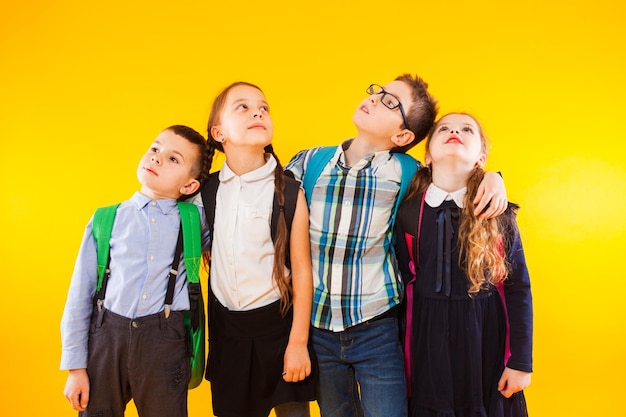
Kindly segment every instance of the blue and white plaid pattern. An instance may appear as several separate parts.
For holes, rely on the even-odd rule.
[[[392,244],[392,233],[391,214],[399,188],[401,173],[400,163],[387,151],[370,154],[349,169],[343,162],[343,149],[339,146],[336,154],[322,171],[313,190],[310,206],[310,232],[313,269],[314,295],[312,323],[315,327],[335,331],[340,331],[370,319],[386,311],[401,302],[402,288]],[[286,167],[300,180],[311,157],[319,148],[299,152]]]

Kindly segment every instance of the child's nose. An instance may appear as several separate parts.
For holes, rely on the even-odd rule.
[[[151,158],[151,162],[156,163],[154,164],[160,165],[161,161],[159,160],[161,159],[156,156],[158,155],[152,155]]]
[[[262,118],[263,116],[261,112],[257,110],[258,111],[253,112],[253,113],[252,117],[255,118]]]

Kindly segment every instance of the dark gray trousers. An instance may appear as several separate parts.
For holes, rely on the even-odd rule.
[[[134,319],[128,319],[104,309],[94,313],[90,327],[88,363],[87,371],[90,379],[90,395],[87,410],[79,414],[80,417],[123,417],[125,408],[132,398],[141,417],[187,417],[187,387],[190,376],[190,362],[187,353],[187,336],[181,312],[172,312],[167,320],[162,313]]]

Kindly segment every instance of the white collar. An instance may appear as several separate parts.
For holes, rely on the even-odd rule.
[[[266,162],[264,165],[252,171],[245,173],[240,176],[241,181],[248,182],[253,182],[264,179],[273,174],[277,164],[275,158],[270,154],[265,154]],[[227,160],[220,170],[219,178],[220,182],[227,182],[238,176],[228,167]]]
[[[439,188],[435,184],[431,183],[426,191],[425,202],[431,207],[436,207],[440,206],[443,202],[449,200],[453,200],[459,208],[463,208],[464,204],[464,198],[467,191],[467,187],[463,187],[462,189],[449,193]]]

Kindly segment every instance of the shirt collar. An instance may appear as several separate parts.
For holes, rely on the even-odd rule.
[[[361,169],[365,167],[369,164],[374,167],[381,165],[385,163],[390,159],[391,155],[390,150],[381,150],[383,151],[374,152],[366,154],[363,158],[350,168],[357,169]],[[345,160],[345,152],[350,146],[355,138],[351,138],[343,142],[340,147],[341,151],[336,158],[342,165],[347,167]]]
[[[149,203],[153,202],[160,208],[163,213],[168,213],[174,209],[177,205],[177,200],[173,199],[158,199],[154,200],[143,194],[137,191],[133,195],[130,200],[135,206],[139,210],[143,210]]]
[[[241,180],[247,182],[252,182],[264,179],[273,174],[277,165],[275,158],[268,154],[265,155],[266,160],[265,164],[257,169],[246,173],[240,176]],[[225,183],[238,176],[228,167],[227,160],[221,168],[219,175],[219,181]]]
[[[439,188],[435,184],[431,183],[426,191],[425,202],[431,207],[436,207],[440,206],[443,202],[449,200],[453,200],[459,208],[463,208],[464,204],[464,198],[467,191],[467,187],[463,187],[462,189],[449,193]]]

